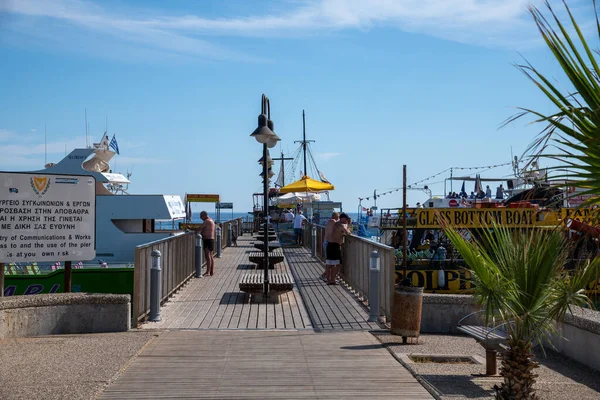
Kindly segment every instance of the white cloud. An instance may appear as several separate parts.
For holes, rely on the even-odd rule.
[[[0,129],[0,142],[4,142],[5,141],[10,140],[16,137],[16,136],[14,133],[4,129]]]
[[[120,13],[107,11],[97,2],[78,0],[16,0],[0,3],[0,11],[36,19],[36,28],[26,33],[38,35],[45,34],[56,42],[64,41],[67,32],[62,32],[63,37],[60,41],[55,36],[60,36],[60,32],[47,33],[51,29],[40,29],[39,25],[45,18],[55,22],[44,24],[44,28],[52,28],[57,20],[69,27],[93,34],[144,50],[152,49],[157,52],[185,57],[225,60],[262,61],[215,43],[215,36],[295,36],[323,34],[334,31],[366,30],[378,27],[394,28],[457,41],[489,46],[519,46],[530,44],[537,35],[527,11],[528,0],[315,0],[289,1],[281,11],[268,14],[210,18],[199,15],[169,15],[165,12],[143,9],[129,9]],[[24,32],[27,28],[14,22],[13,27]],[[77,39],[70,35],[68,40],[74,44]]]
[[[319,159],[325,161],[327,161],[338,156],[342,155],[342,153],[330,152],[327,152],[323,153],[317,153],[316,156]]]

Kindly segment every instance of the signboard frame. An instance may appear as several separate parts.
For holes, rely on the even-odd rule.
[[[12,215],[0,212],[0,216],[9,215],[8,221],[0,221],[0,236],[7,236],[6,242],[11,248],[0,249],[0,263],[36,261],[36,262],[55,261],[90,261],[96,257],[96,179],[93,175],[65,174],[51,174],[43,173],[0,171],[0,209],[10,207]],[[73,215],[92,214],[78,223],[92,225],[83,232],[73,232],[72,235],[81,235],[81,239],[74,239],[67,232],[64,239],[47,239],[27,240],[14,243],[18,238],[14,228],[7,228],[8,224],[19,220],[28,220],[28,226],[16,231],[24,232],[36,231],[25,238],[45,236],[49,238],[56,236],[62,236],[46,228],[47,224],[51,226],[56,222],[59,234],[63,229],[57,225],[63,222],[63,226],[69,223],[77,224],[79,221],[56,221],[56,214],[54,210],[67,209],[79,207],[78,212],[69,213],[65,215]],[[73,203],[72,193],[68,193],[64,198],[42,198],[56,185],[62,188],[68,187],[63,185],[78,185],[91,188],[91,195],[75,202],[90,202],[89,206],[85,204]],[[33,253],[27,249],[43,249],[36,244],[41,240],[53,243],[48,253],[52,251],[52,255],[39,256],[37,252]],[[19,194],[27,184],[21,182],[13,182],[12,178],[19,177],[19,181],[24,177],[28,177],[32,195],[23,197],[23,193]],[[18,212],[28,214],[29,207],[38,207],[40,214],[31,213],[39,218],[18,218]],[[73,245],[86,243],[84,250],[80,254],[76,251],[72,254]],[[55,202],[61,205],[49,204],[37,204],[44,202]],[[92,235],[90,239],[83,237],[88,234]],[[88,212],[82,213],[87,206]],[[32,222],[35,229],[30,228]],[[6,194],[3,189],[7,190]]]

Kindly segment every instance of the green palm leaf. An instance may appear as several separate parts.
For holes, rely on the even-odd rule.
[[[545,3],[550,18],[546,18],[538,8],[530,6],[529,10],[538,29],[547,46],[560,66],[572,88],[570,92],[565,93],[528,62],[517,66],[558,109],[555,113],[548,115],[526,108],[520,108],[521,112],[504,123],[510,123],[526,115],[533,115],[537,123],[541,122],[548,125],[525,152],[534,157],[542,156],[556,162],[549,170],[555,179],[570,179],[578,181],[588,189],[583,194],[600,194],[600,69],[597,53],[593,52],[567,4],[563,1],[568,17],[569,22],[574,34],[570,34],[565,24],[561,22],[548,2]],[[596,27],[600,37],[600,26],[595,0],[593,4],[596,17]],[[600,202],[600,198],[591,201]]]

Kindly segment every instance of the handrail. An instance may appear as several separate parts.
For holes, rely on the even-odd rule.
[[[161,254],[161,277],[162,283],[161,304],[165,301],[193,276],[195,272],[195,256],[196,232],[182,232],[169,237],[137,246],[135,252],[134,285],[132,303],[132,317],[134,327],[146,318],[150,309],[150,278],[151,254],[153,250],[159,250]],[[237,228],[239,237],[241,226],[241,218],[226,221],[219,224],[222,228],[222,248],[227,247],[227,237],[229,230]]]
[[[380,255],[380,310],[387,320],[391,321],[393,296],[395,284],[395,259],[394,248],[389,246],[351,235],[346,237],[345,243],[342,247],[342,266],[340,274],[345,283],[353,290],[361,301],[368,302],[369,296],[369,266],[371,251],[376,250]],[[315,226],[317,235],[315,254],[319,259],[324,260],[323,244],[325,227],[311,223],[308,223],[304,233],[304,246],[310,249],[312,248],[312,227]]]

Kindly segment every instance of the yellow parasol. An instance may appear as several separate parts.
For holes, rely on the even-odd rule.
[[[307,176],[303,176],[300,180],[287,185],[280,188],[279,193],[303,192],[318,192],[332,190],[336,189],[332,184],[314,180]]]

